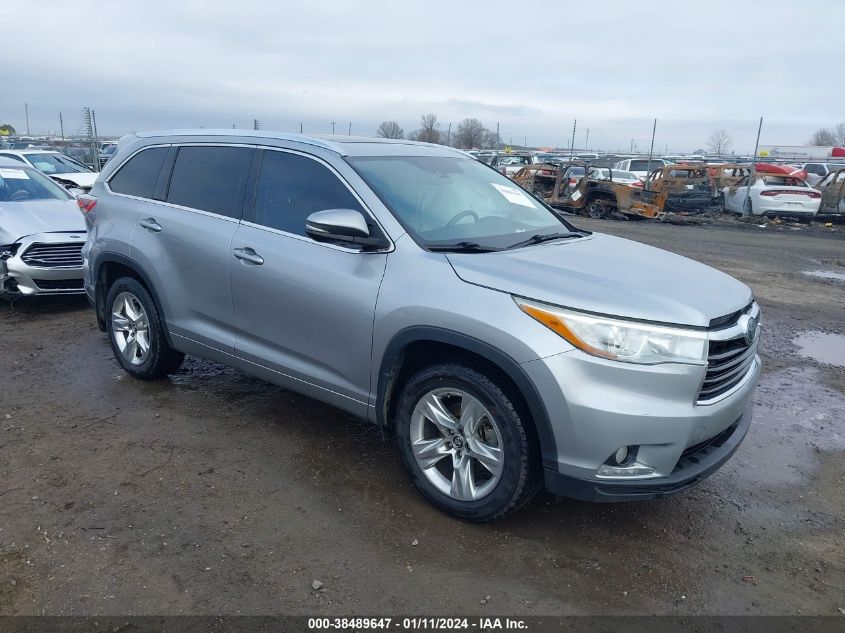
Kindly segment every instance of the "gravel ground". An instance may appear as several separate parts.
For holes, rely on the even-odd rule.
[[[716,266],[750,284],[764,309],[764,374],[755,397],[755,422],[742,448],[722,470],[692,490],[658,501],[602,506],[539,495],[525,510],[495,524],[475,525],[453,520],[428,506],[409,484],[393,447],[374,428],[330,407],[215,364],[191,358],[171,380],[155,383],[134,382],[120,370],[83,299],[43,299],[0,305],[0,599],[0,614],[416,613],[605,614],[838,614],[845,606],[845,466],[845,368],[828,362],[845,364],[845,286],[835,278],[809,277],[804,271],[845,272],[845,238],[818,227],[734,225],[682,226],[579,220],[580,225],[653,244]]]

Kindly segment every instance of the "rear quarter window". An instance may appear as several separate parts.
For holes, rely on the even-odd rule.
[[[126,162],[109,181],[109,187],[113,192],[145,198],[152,198],[156,182],[168,150],[168,147],[155,147],[140,151]]]

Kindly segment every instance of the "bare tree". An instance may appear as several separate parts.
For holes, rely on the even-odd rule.
[[[468,118],[459,123],[455,137],[456,146],[463,149],[479,148],[483,146],[485,139],[485,128],[480,120],[473,118]]]
[[[720,156],[728,151],[732,142],[730,135],[723,129],[713,131],[708,140],[708,149],[712,153]]]
[[[833,132],[826,128],[821,128],[814,132],[809,141],[809,145],[820,146],[831,146],[836,145],[836,138]]]
[[[497,136],[496,132],[488,129],[484,129],[484,138],[482,146],[485,149],[498,149],[497,145],[500,140]]]
[[[383,121],[379,126],[377,130],[377,136],[382,138],[395,139],[400,139],[404,138],[404,131],[398,123],[394,121]]]
[[[440,125],[435,114],[429,113],[421,116],[421,120],[420,129],[414,133],[415,140],[431,143],[441,143],[442,137],[440,130]]]
[[[845,122],[837,124],[834,130],[836,141],[836,146],[845,146]]]

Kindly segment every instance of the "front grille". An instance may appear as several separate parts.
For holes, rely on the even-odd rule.
[[[84,289],[83,279],[51,280],[33,279],[34,283],[42,290],[59,291],[80,291]]]
[[[750,344],[747,340],[744,335],[724,340],[710,340],[709,345],[707,372],[697,399],[699,403],[710,401],[729,391],[744,379],[755,358],[758,346],[759,338],[755,338]]]
[[[25,263],[33,267],[50,268],[78,268],[82,266],[83,260],[81,252],[83,246],[83,242],[74,242],[70,243],[36,243],[30,246],[23,254],[21,258]]]

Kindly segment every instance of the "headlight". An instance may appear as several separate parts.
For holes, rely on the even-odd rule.
[[[574,346],[589,354],[603,358],[626,362],[644,364],[654,364],[671,362],[701,364],[707,361],[707,335],[705,331],[690,330],[665,326],[651,325],[609,317],[595,316],[515,297],[515,301],[524,312],[561,336]]]

